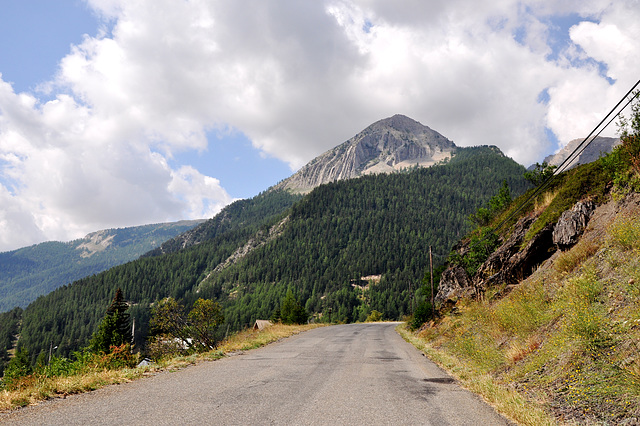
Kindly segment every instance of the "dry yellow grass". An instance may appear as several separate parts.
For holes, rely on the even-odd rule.
[[[536,199],[534,207],[534,212],[539,213],[548,207],[555,198],[558,195],[559,191],[548,191],[543,194]]]
[[[9,391],[5,390],[0,392],[0,412],[23,406],[36,404],[40,401],[52,398],[63,397],[72,394],[81,393],[97,389],[107,385],[127,382],[143,376],[146,369],[101,370],[94,370],[81,375],[76,375],[65,377],[32,377],[23,381],[17,389]]]
[[[556,425],[555,420],[535,403],[531,402],[511,387],[497,383],[489,374],[480,373],[477,369],[442,350],[436,349],[424,340],[416,336],[406,329],[404,325],[398,325],[397,330],[404,339],[426,354],[429,358],[458,380],[461,385],[467,389],[482,396],[486,402],[493,406],[501,414],[521,425]]]
[[[36,377],[32,376],[25,378],[15,390],[0,390],[0,412],[7,411],[19,407],[36,404],[41,401],[53,398],[63,398],[67,395],[86,392],[98,389],[111,384],[123,383],[137,379],[149,373],[164,370],[176,370],[198,362],[218,359],[231,352],[254,349],[321,325],[287,325],[277,324],[260,331],[246,330],[233,335],[223,342],[218,349],[207,353],[175,358],[163,361],[156,365],[131,369],[127,368],[117,370],[99,369],[91,369],[83,374],[55,377]]]
[[[219,349],[225,353],[253,349],[299,333],[308,330],[322,326],[321,324],[298,325],[290,325],[276,324],[261,331],[245,330],[231,336],[220,345]]]

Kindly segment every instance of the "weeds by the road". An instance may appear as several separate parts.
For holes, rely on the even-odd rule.
[[[46,373],[34,374],[21,378],[8,389],[0,390],[0,412],[37,403],[50,398],[63,398],[67,395],[92,391],[111,384],[117,384],[131,381],[164,370],[173,371],[199,362],[219,359],[232,352],[241,351],[257,348],[281,339],[320,326],[318,325],[287,325],[277,324],[260,331],[246,330],[233,335],[221,343],[218,349],[210,352],[162,360],[148,366],[133,368],[123,368],[111,369],[97,363],[86,363],[68,374],[52,375]]]
[[[554,418],[560,422],[606,424],[635,424],[640,418],[640,302],[640,219],[638,215],[618,216],[609,227],[605,238],[585,240],[558,256],[554,265],[542,269],[513,289],[506,297],[496,300],[489,291],[484,300],[460,302],[455,312],[427,325],[416,335],[400,330],[405,337],[459,379],[464,386],[480,394],[501,412],[521,424],[550,424]]]
[[[523,425],[555,425],[554,419],[536,404],[529,401],[519,393],[510,387],[499,385],[490,375],[479,370],[474,366],[464,362],[455,356],[435,348],[429,343],[407,330],[403,324],[396,329],[404,339],[425,353],[431,359],[457,379],[460,384],[467,389],[482,396],[485,400],[503,415]]]

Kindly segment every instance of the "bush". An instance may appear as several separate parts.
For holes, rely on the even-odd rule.
[[[111,369],[132,368],[136,366],[137,362],[137,356],[131,352],[131,344],[124,344],[119,346],[112,346],[109,353],[104,355],[96,355],[95,360],[98,367],[102,368]]]
[[[168,356],[183,355],[194,352],[203,352],[215,349],[218,343],[216,339],[216,332],[219,326],[224,320],[222,309],[218,302],[201,298],[196,301],[191,311],[187,315],[183,306],[173,298],[169,297],[161,301],[157,302],[153,310],[150,326],[152,332],[148,340],[148,353],[153,359]]]
[[[60,358],[53,356],[49,364],[42,367],[40,371],[42,375],[46,377],[67,376],[76,373],[79,369],[80,365],[78,362],[74,362],[64,357]]]
[[[469,276],[472,277],[478,269],[495,250],[499,244],[499,238],[489,227],[481,229],[472,236],[468,246],[468,251],[463,257],[456,253],[452,253],[449,259],[449,263],[463,267]]]
[[[380,312],[376,310],[372,310],[366,319],[365,323],[366,322],[378,322],[382,320],[383,316],[384,315]]]
[[[414,312],[410,325],[411,330],[416,330],[422,326],[425,322],[429,321],[432,317],[433,311],[432,306],[430,302],[425,301],[418,305],[418,306]]]
[[[14,358],[12,358],[6,366],[2,380],[4,385],[10,387],[20,379],[32,373],[32,369],[29,354],[27,349],[23,348],[18,350]]]

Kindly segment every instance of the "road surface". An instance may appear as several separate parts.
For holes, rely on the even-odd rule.
[[[6,415],[0,415],[0,423],[44,425],[132,424],[147,425],[192,424],[249,425],[504,425],[509,424],[477,396],[461,388],[445,373],[397,334],[392,323],[370,323],[332,326],[311,330],[266,347],[216,361],[202,363],[173,373],[167,372],[122,385],[114,385],[94,392],[53,400]]]

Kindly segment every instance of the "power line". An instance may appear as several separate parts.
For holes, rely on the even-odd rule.
[[[580,154],[598,137],[600,133],[610,125],[613,120],[621,114],[621,113],[640,93],[639,91],[634,96],[629,97],[640,83],[640,79],[636,83],[588,135],[561,164],[559,167],[554,170],[553,174],[540,184],[530,196],[524,201],[510,214],[495,227],[490,232],[495,233],[526,206],[532,199],[542,192],[557,175],[562,172],[565,166],[569,164]],[[618,108],[628,97],[627,103],[609,120],[605,126],[601,128],[595,136],[593,136],[602,125]],[[592,136],[594,137],[589,140]]]

